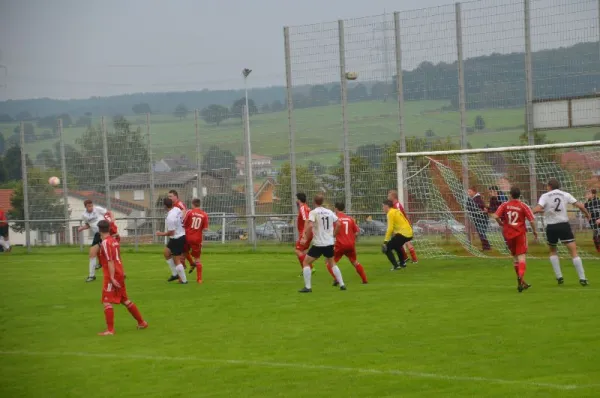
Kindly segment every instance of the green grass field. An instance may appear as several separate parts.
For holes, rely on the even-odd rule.
[[[294,110],[296,132],[296,152],[313,154],[299,157],[299,162],[318,161],[329,166],[338,161],[343,137],[340,105],[328,106]],[[352,150],[366,144],[384,144],[399,139],[397,102],[366,101],[348,104],[349,143]],[[441,110],[450,103],[444,101],[406,101],[404,107],[406,136],[424,137],[427,130],[431,129],[439,138],[454,137],[458,143],[460,132],[460,117],[458,112]],[[471,110],[467,111],[467,125],[472,126],[477,115],[482,115],[486,124],[486,130],[468,135],[468,141],[475,148],[490,144],[494,146],[519,144],[519,136],[524,132],[524,110],[519,108],[507,109],[493,109]],[[158,115],[150,116],[152,144],[156,158],[184,154],[194,160],[196,145],[194,119],[192,115],[182,120],[171,115]],[[277,112],[252,116],[251,123],[253,152],[267,156],[284,155],[289,152],[288,112]],[[219,126],[206,124],[201,119],[199,127],[204,150],[213,145],[230,150],[237,155],[242,154],[243,129],[240,119],[229,119]],[[548,138],[560,142],[591,140],[599,128],[548,131]],[[33,159],[41,150],[52,147],[56,140],[47,140],[27,144],[27,151]],[[72,145],[84,133],[84,128],[69,127],[64,129],[65,142]],[[145,132],[145,116],[131,116],[127,119]],[[15,123],[0,124],[0,131],[7,137],[11,136]],[[94,118],[94,124],[100,124],[100,118]],[[43,129],[36,128],[36,133],[40,135]]]
[[[0,381],[1,397],[346,397],[552,397],[596,397],[600,395],[599,331],[600,270],[595,262],[586,261],[590,287],[580,287],[571,264],[563,260],[566,284],[557,287],[547,260],[530,261],[528,273],[531,290],[517,294],[512,266],[504,259],[426,259],[400,272],[390,272],[384,257],[368,247],[359,255],[371,281],[364,286],[345,259],[340,263],[349,290],[342,292],[330,286],[330,278],[320,260],[310,296],[296,293],[302,286],[298,265],[289,248],[267,247],[256,252],[213,245],[204,250],[205,284],[167,285],[168,270],[157,247],[144,247],[139,253],[123,248],[128,292],[150,324],[150,329],[138,331],[125,308],[116,308],[116,336],[106,337],[95,335],[104,328],[99,282],[84,284],[88,259],[76,248],[36,249],[28,256],[20,248],[0,258]]]

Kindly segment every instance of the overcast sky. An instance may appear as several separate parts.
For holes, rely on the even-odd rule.
[[[8,77],[0,77],[0,100],[43,97],[60,98],[83,98],[136,92],[239,88],[242,84],[241,69],[246,66],[254,69],[250,81],[252,86],[283,85],[285,81],[282,28],[286,25],[296,26],[357,17],[440,6],[445,7],[402,13],[403,66],[410,69],[426,59],[434,62],[455,60],[456,43],[452,1],[445,0],[294,0],[8,0],[0,0],[0,64],[8,66]],[[496,52],[523,51],[522,0],[485,0],[463,4],[465,57]],[[532,0],[534,47],[544,48],[598,40],[597,0]],[[362,77],[375,79],[392,76],[394,65],[392,14],[386,18],[380,16],[351,21],[346,24],[347,69],[360,71]],[[335,80],[338,65],[336,22],[303,28],[291,28],[295,84]]]

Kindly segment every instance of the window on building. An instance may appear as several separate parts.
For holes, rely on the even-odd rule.
[[[137,201],[141,201],[144,200],[144,191],[142,190],[134,190],[133,197],[133,199]]]

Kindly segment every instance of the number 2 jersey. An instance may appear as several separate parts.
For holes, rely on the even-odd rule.
[[[193,208],[186,212],[183,223],[185,229],[186,241],[196,243],[202,243],[203,239],[203,231],[207,229],[209,224],[209,219],[208,215],[204,211],[199,208]]]
[[[534,216],[530,208],[520,200],[513,199],[500,205],[495,214],[503,221],[503,234],[505,239],[512,239],[516,237],[527,233],[526,224],[526,219],[533,223]]]
[[[341,212],[337,212],[338,219],[337,223],[339,226],[338,231],[336,235],[335,246],[337,248],[341,248],[350,249],[355,247],[356,239],[356,234],[358,233],[359,229],[357,225],[352,217],[348,216]]]
[[[538,202],[539,205],[544,208],[544,220],[547,225],[549,225],[569,222],[566,205],[575,203],[578,201],[569,193],[556,189],[545,193],[541,196]]]

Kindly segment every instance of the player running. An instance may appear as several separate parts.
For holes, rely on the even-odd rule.
[[[402,249],[405,244],[412,239],[413,235],[412,227],[402,212],[394,207],[392,200],[385,200],[382,207],[387,216],[387,229],[382,248],[382,252],[387,256],[393,267],[391,270],[393,271],[407,267],[402,261]],[[396,259],[394,252],[396,252],[399,258],[400,264]]]
[[[514,268],[517,275],[518,291],[520,292],[532,286],[527,284],[524,278],[526,270],[526,255],[528,248],[526,222],[528,220],[533,232],[536,242],[538,237],[533,214],[528,206],[520,200],[521,193],[519,187],[512,187],[510,193],[512,200],[505,202],[500,205],[495,213],[491,213],[492,218],[494,218],[503,229],[503,235],[508,248],[514,260]]]
[[[346,256],[353,266],[364,284],[368,283],[366,274],[362,265],[358,262],[356,252],[356,237],[359,233],[359,229],[353,218],[343,213],[345,205],[342,201],[335,203],[335,213],[338,219],[335,225],[334,234],[335,238],[334,253],[334,263],[337,264],[343,256]],[[330,273],[334,278],[333,286],[339,286],[332,269],[328,263],[327,267]]]
[[[297,193],[296,197],[297,199],[296,203],[298,208],[297,224],[298,238],[295,248],[295,252],[301,267],[303,270],[304,264],[304,260],[306,256],[312,240],[312,232],[308,234],[304,243],[301,242],[311,209],[306,203],[307,199],[305,193]],[[315,271],[314,269],[311,263],[311,267],[313,274]],[[303,276],[302,272],[299,276]]]
[[[196,268],[197,272],[197,283],[203,283],[202,274],[203,267],[200,258],[202,249],[203,235],[204,230],[208,229],[209,221],[209,216],[200,208],[201,200],[196,198],[192,200],[192,207],[185,215],[183,223],[185,230],[186,248],[188,248],[194,261],[189,271],[190,275]]]
[[[560,262],[557,252],[557,245],[560,240],[567,247],[571,255],[573,264],[579,276],[579,281],[582,286],[587,286],[588,282],[586,278],[581,258],[578,256],[575,238],[570,225],[566,205],[568,203],[573,205],[581,210],[589,222],[590,214],[583,204],[578,201],[569,193],[561,190],[559,181],[555,178],[550,178],[547,184],[548,191],[542,195],[534,209],[534,214],[543,213],[546,226],[546,234],[550,255],[550,260],[559,286],[564,283]]]
[[[340,269],[333,261],[334,253],[334,224],[338,219],[336,215],[330,210],[323,207],[324,197],[320,194],[315,196],[314,201],[316,208],[309,212],[307,224],[300,242],[304,246],[311,235],[313,237],[312,244],[304,260],[303,267],[303,274],[305,285],[303,289],[299,290],[300,293],[308,293],[312,292],[311,280],[312,276],[311,266],[319,257],[324,256],[328,267],[331,267],[335,280],[340,284],[340,290],[346,290]]]
[[[97,224],[102,241],[99,256],[104,275],[103,282],[102,300],[107,328],[105,331],[97,334],[103,336],[114,335],[114,313],[113,304],[123,304],[136,320],[138,329],[144,329],[148,327],[148,323],[143,319],[136,305],[128,299],[125,284],[125,276],[122,261],[120,255],[120,244],[110,233],[110,222],[101,219]]]
[[[179,199],[178,192],[173,189],[168,192],[168,198],[173,201],[173,206],[180,209],[184,217],[188,210],[184,203]],[[195,266],[194,265],[194,260],[190,254],[190,250],[186,242],[186,246],[184,249],[185,256],[182,260],[182,264],[184,268],[186,268],[185,259],[187,259],[191,267]]]
[[[164,198],[163,203],[168,212],[165,221],[167,232],[157,231],[155,236],[169,237],[168,243],[164,250],[164,256],[172,274],[168,281],[169,282],[177,280],[182,284],[187,284],[187,280],[184,268],[180,261],[184,251],[185,241],[185,231],[183,227],[183,215],[179,207],[174,207],[172,199]]]
[[[9,252],[11,251],[11,248],[9,240],[9,228],[8,221],[6,215],[4,211],[0,209],[0,247],[0,251]]]
[[[390,190],[388,193],[388,200],[392,201],[395,208],[401,211],[405,218],[410,222],[404,208],[398,199],[398,193],[394,190]],[[409,251],[412,263],[418,263],[418,260],[415,249],[411,242],[406,242],[405,246]],[[403,258],[403,263],[406,264],[408,257],[404,248],[404,246],[401,250]]]
[[[98,225],[100,221],[105,220],[105,217],[109,213],[105,208],[94,205],[92,200],[88,199],[84,201],[85,210],[82,215],[82,219],[83,225],[78,228],[78,234],[85,230],[91,229],[94,234],[93,240],[89,252],[89,274],[85,282],[91,282],[96,280],[95,272],[98,267],[97,259],[99,252],[100,244],[102,240],[99,232]]]

